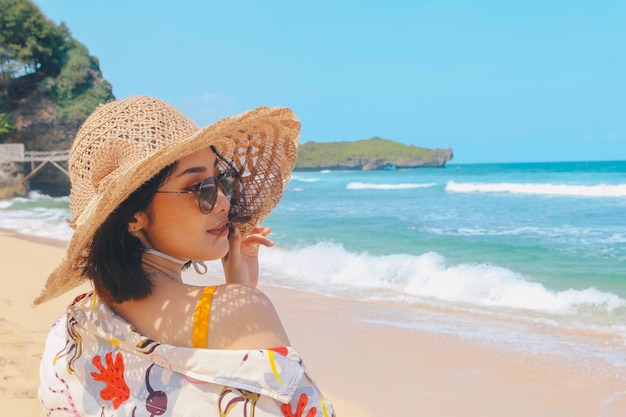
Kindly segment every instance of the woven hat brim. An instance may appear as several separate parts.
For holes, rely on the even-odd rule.
[[[40,295],[34,301],[34,305],[38,305],[57,297],[85,282],[86,278],[79,262],[88,248],[95,233],[113,210],[140,186],[167,166],[187,155],[213,145],[222,153],[229,155],[234,154],[233,150],[240,142],[240,138],[251,132],[266,132],[266,136],[281,141],[281,146],[291,147],[290,152],[282,152],[276,157],[284,159],[276,162],[280,165],[283,187],[270,198],[254,220],[262,221],[279,201],[295,164],[295,149],[298,145],[300,125],[296,115],[289,109],[261,107],[239,115],[221,120],[200,130],[187,138],[178,141],[154,153],[151,157],[131,166],[114,180],[107,184],[106,189],[93,199],[75,223],[75,231],[69,242],[65,256],[61,262],[49,276]]]

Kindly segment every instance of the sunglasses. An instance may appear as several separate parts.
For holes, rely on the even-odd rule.
[[[174,194],[185,193],[192,193],[197,195],[200,211],[205,214],[209,214],[213,209],[217,200],[219,187],[232,205],[235,199],[238,185],[239,174],[233,165],[219,154],[215,148],[211,148],[218,158],[227,165],[223,172],[216,176],[209,177],[201,182],[189,187],[176,191],[155,191],[158,193],[170,193]]]

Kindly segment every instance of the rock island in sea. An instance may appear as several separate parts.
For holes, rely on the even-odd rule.
[[[452,148],[444,149],[430,149],[399,143],[391,140],[374,137],[369,139],[350,142],[329,142],[325,143],[313,142],[308,142],[300,145],[298,149],[298,155],[295,169],[302,170],[338,169],[347,170],[369,170],[426,167],[443,167],[454,157]]]

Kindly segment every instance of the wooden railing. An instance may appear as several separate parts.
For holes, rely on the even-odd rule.
[[[68,160],[70,151],[68,150],[64,150],[60,151],[24,151],[24,159],[20,162],[31,162],[48,161],[52,161],[63,162]]]
[[[48,161],[65,174],[69,176],[68,171],[57,162],[64,162],[68,160],[70,151],[68,150],[54,151],[24,151],[24,143],[18,143],[16,144],[0,144],[0,162],[12,162],[31,163],[31,171],[21,180],[23,182],[29,179],[39,171]]]

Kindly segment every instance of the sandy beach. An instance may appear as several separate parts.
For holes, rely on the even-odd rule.
[[[607,373],[603,367],[582,366],[564,358],[515,353],[468,341],[453,335],[441,335],[375,324],[377,312],[386,306],[340,299],[266,286],[262,286],[276,305],[292,342],[301,354],[320,386],[331,398],[338,416],[347,417],[427,416],[536,417],[614,417],[626,415],[626,386],[622,368]],[[49,242],[29,240],[5,232],[0,234],[0,250],[2,254],[0,292],[0,396],[3,404],[2,415],[32,417],[44,415],[37,396],[39,358],[49,328],[74,296],[89,289],[87,284],[40,307],[32,307],[32,301],[38,294],[48,274],[63,256],[64,248]]]

